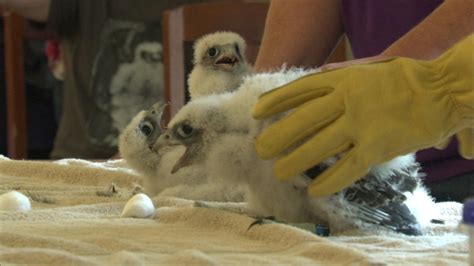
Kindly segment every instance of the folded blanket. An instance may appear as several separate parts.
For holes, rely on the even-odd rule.
[[[123,161],[94,162],[72,159],[51,162],[10,160],[0,156],[0,194],[15,190],[29,196],[33,209],[28,212],[0,212],[0,265],[7,264],[105,265],[127,264],[134,265],[164,264],[221,265],[231,264],[240,265],[283,264],[296,265],[326,265],[330,264],[381,265],[447,265],[466,264],[468,255],[467,237],[456,229],[460,218],[461,204],[453,202],[439,203],[446,224],[433,224],[424,236],[412,237],[394,233],[366,235],[356,231],[328,237],[320,237],[312,232],[289,225],[274,223],[258,225],[248,228],[254,219],[247,216],[219,209],[196,207],[193,201],[183,199],[157,196],[153,199],[156,209],[154,217],[148,219],[120,218],[121,211],[127,201],[140,187],[140,176],[128,168]],[[245,207],[243,203],[224,203],[229,205]]]

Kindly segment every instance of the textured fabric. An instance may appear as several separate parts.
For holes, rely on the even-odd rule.
[[[50,8],[50,15],[46,24],[51,29],[56,31],[64,39],[65,74],[63,112],[58,130],[52,157],[57,158],[73,157],[78,158],[107,158],[117,153],[117,136],[126,123],[139,111],[150,106],[155,102],[163,99],[163,74],[161,34],[161,13],[166,9],[189,3],[202,2],[198,0],[162,1],[142,0],[52,0]]]
[[[342,0],[342,15],[346,34],[350,41],[354,56],[358,58],[378,55],[420,22],[441,4],[443,0],[387,0],[383,1],[375,0]]]
[[[442,0],[387,0],[383,1],[375,0],[342,0],[342,14],[345,30],[351,45],[355,57],[367,57],[376,55],[382,52],[426,17],[442,3]],[[433,148],[422,150],[417,153],[417,159],[421,164],[424,171],[427,174],[425,178],[427,182],[434,182],[452,177],[460,174],[474,171],[474,162],[464,159],[459,155],[458,150],[457,142],[454,137],[453,139],[445,150],[438,150]]]
[[[426,184],[429,190],[434,197],[437,202],[450,201],[463,202],[474,195],[474,172],[470,172],[465,174],[459,175],[452,179],[442,180],[437,182],[433,182]],[[454,165],[449,167],[455,167]]]
[[[89,265],[386,265],[464,265],[468,258],[468,238],[457,230],[462,204],[452,202],[438,204],[445,224],[432,224],[424,236],[412,237],[391,233],[379,233],[365,234],[355,231],[323,238],[306,230],[315,230],[314,226],[303,224],[305,230],[284,224],[272,223],[248,227],[255,220],[248,216],[217,209],[193,207],[194,202],[180,198],[167,198],[159,196],[153,199],[156,209],[154,217],[149,219],[119,218],[122,209],[132,193],[135,183],[141,179],[122,164],[121,160],[100,163],[80,160],[65,160],[54,162],[13,161],[0,156],[0,195],[14,189],[28,196],[33,209],[28,213],[0,212],[0,264]],[[244,203],[224,203],[225,206],[245,207]],[[110,193],[110,185],[114,183],[116,193]]]

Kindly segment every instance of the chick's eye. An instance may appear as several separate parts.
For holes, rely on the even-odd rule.
[[[215,57],[218,53],[218,52],[217,48],[213,47],[209,49],[208,50],[207,52],[208,56],[213,57]]]
[[[146,121],[140,123],[139,128],[142,133],[146,136],[150,136],[153,131],[153,126],[150,122]]]
[[[194,131],[194,129],[190,126],[186,124],[183,124],[177,128],[177,132],[181,137],[186,138],[184,137],[189,137]]]
[[[236,52],[236,53],[240,55],[240,49],[237,43],[234,44],[234,48]]]

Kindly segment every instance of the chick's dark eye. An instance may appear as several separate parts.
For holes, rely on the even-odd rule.
[[[218,53],[218,52],[217,48],[213,47],[209,49],[208,50],[207,52],[208,56],[213,57],[215,57]]]
[[[182,137],[187,137],[191,135],[194,131],[194,129],[190,126],[186,124],[184,124],[179,127],[178,126],[177,133]]]
[[[140,123],[139,128],[142,133],[146,136],[152,135],[151,134],[153,131],[153,127],[151,123],[147,121]]]
[[[237,43],[234,44],[234,48],[236,52],[236,53],[240,55],[240,49]]]

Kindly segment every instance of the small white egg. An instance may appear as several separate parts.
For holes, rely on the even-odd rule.
[[[122,217],[146,218],[153,215],[155,211],[155,207],[151,199],[146,195],[142,193],[139,193],[134,196],[128,201],[124,207],[121,216]]]
[[[15,191],[10,191],[10,192],[0,195],[0,211],[10,211],[27,212],[31,210],[31,204],[29,198],[22,194],[22,193]]]

